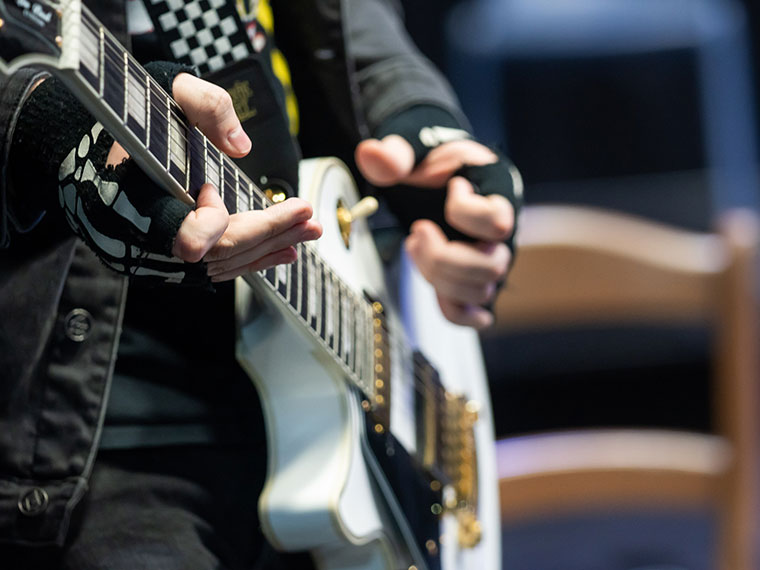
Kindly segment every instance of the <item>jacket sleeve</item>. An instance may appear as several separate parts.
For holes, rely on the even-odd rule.
[[[347,0],[343,4],[347,35],[347,52],[356,67],[356,76],[362,110],[370,132],[374,132],[381,123],[391,116],[413,105],[426,104],[442,108],[455,117],[463,128],[469,128],[469,124],[460,107],[452,88],[440,72],[418,50],[404,27],[403,12],[398,2],[391,0]]]
[[[11,182],[9,156],[15,127],[24,101],[35,84],[48,74],[39,70],[24,68],[8,78],[0,77],[0,249],[7,248],[10,242],[12,230],[21,233],[28,231],[34,227],[45,211],[27,193],[25,198],[23,189],[14,187]]]

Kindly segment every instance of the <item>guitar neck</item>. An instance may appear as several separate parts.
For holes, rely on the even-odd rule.
[[[93,114],[152,179],[183,201],[193,203],[202,185],[207,182],[217,188],[230,214],[264,209],[272,205],[271,200],[239,168],[234,162],[211,143],[197,128],[190,125],[176,102],[102,25],[86,7],[82,6],[80,31],[78,39],[79,61],[78,69],[65,71],[53,70],[84,103]],[[248,280],[272,290],[276,299],[295,315],[304,327],[321,342],[335,361],[369,399],[375,396],[373,349],[373,307],[369,301],[353,292],[322,259],[315,249],[307,244],[298,244],[298,259],[293,264],[265,270],[250,276]]]

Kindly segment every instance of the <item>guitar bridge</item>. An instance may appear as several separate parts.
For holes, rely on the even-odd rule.
[[[479,404],[446,391],[442,385],[437,371],[419,351],[415,356],[415,375],[425,387],[423,391],[427,396],[418,406],[418,447],[423,466],[433,475],[432,488],[443,488],[443,503],[439,510],[453,514],[458,520],[458,540],[461,548],[473,548],[480,542],[482,535],[481,525],[477,515],[478,499],[478,466],[474,427],[478,420]]]

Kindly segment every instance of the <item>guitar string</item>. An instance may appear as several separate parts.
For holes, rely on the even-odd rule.
[[[236,171],[240,174],[242,174],[234,164],[230,164],[229,159],[220,151],[214,147],[212,150],[216,150],[220,155],[216,156],[212,153],[207,157],[212,161],[211,167],[218,172],[221,185],[226,183],[224,177],[227,173],[233,178]],[[123,56],[126,52],[118,43],[110,42],[104,45],[117,55],[111,56],[106,54],[112,61],[117,62],[120,69],[123,64]],[[121,85],[125,78],[115,70],[110,72],[113,77]],[[267,200],[265,197],[252,181],[248,181],[254,190],[258,190],[257,197],[261,200]],[[193,139],[189,145],[192,150],[200,151],[200,143]],[[183,126],[189,127],[189,125],[184,124],[185,120],[171,109],[168,109]],[[152,105],[158,112],[159,117],[165,119],[167,118],[162,109],[156,105]],[[157,85],[150,85],[160,91],[161,99],[164,100],[168,95]],[[232,194],[239,198],[238,192],[234,188],[230,188],[228,193]],[[135,62],[138,71],[142,71],[137,63]],[[249,199],[252,195],[246,192],[246,195]],[[246,185],[246,181],[243,177],[243,184]],[[187,142],[187,137],[181,137]],[[356,297],[352,290],[352,297]],[[209,140],[208,145],[213,145]],[[202,133],[199,133],[200,137],[203,137]],[[356,305],[358,300],[354,299]],[[105,73],[109,73],[108,69]]]
[[[413,387],[424,396],[433,397],[439,395],[439,386],[432,381],[425,378],[420,378],[417,372],[418,368],[414,362],[413,351],[406,339],[406,336],[403,330],[395,328],[389,329],[386,320],[383,324],[383,328],[389,341],[388,346],[392,349],[394,348],[401,353],[401,361],[410,363],[414,367],[415,371],[414,375],[417,382]],[[315,277],[308,271],[308,262],[304,261],[300,268],[310,274],[311,281],[315,281]],[[368,337],[374,337],[374,327],[368,324],[367,329]],[[374,384],[375,373],[374,372],[374,359],[370,371],[372,378],[370,383]],[[399,379],[404,385],[408,385],[409,381],[405,380],[410,377],[402,375]],[[313,329],[310,324],[309,319],[304,319],[300,313],[301,320],[306,321],[307,326]],[[341,358],[331,347],[330,349],[339,360]],[[400,331],[403,338],[399,339],[395,334]],[[316,331],[319,336],[329,345],[328,341],[322,337],[320,332]],[[373,353],[375,345],[373,340],[372,349],[369,353]],[[374,319],[374,315],[369,317],[370,322]],[[353,371],[359,376],[358,371]],[[322,279],[316,279],[318,282]]]
[[[94,22],[83,19],[83,23],[89,27],[99,39],[101,28],[111,41],[103,41],[104,52],[102,56],[114,64],[113,70],[103,65],[106,76],[111,76],[120,86],[129,79],[129,70],[144,74],[144,77],[136,77],[141,81],[147,81],[150,86],[152,94],[158,95],[161,100],[166,100],[170,104],[166,109],[167,114],[164,114],[164,109],[153,103],[151,98],[146,96],[146,103],[149,98],[151,107],[156,111],[160,118],[165,119],[171,128],[175,129],[176,135],[191,148],[199,151],[199,143],[185,136],[183,131],[178,130],[175,125],[170,123],[169,118],[174,118],[180,126],[191,129],[183,115],[175,107],[176,103],[157,83],[154,79],[143,70],[141,66],[110,34],[106,29]],[[219,154],[218,159],[208,152],[208,157],[213,160],[218,160],[220,183],[225,184],[224,175],[228,173],[234,175],[237,170],[239,176],[243,174],[233,165],[229,163],[229,159],[208,140],[208,145]],[[392,346],[403,353],[403,360],[410,361],[414,365],[408,345],[404,339],[398,339],[395,335],[389,334],[387,338],[392,339]],[[429,394],[436,392],[436,387],[414,373],[415,387],[418,391]],[[343,284],[344,291],[348,292],[355,306],[369,305],[369,302],[359,298],[353,290]],[[332,269],[317,255],[317,260],[332,276],[333,280],[342,285],[342,281]],[[127,97],[141,105],[143,102],[134,94],[134,90],[127,89]],[[249,181],[251,188],[258,191],[258,197],[262,200],[268,200],[252,181]],[[229,189],[236,199],[236,204],[240,204],[238,192],[233,188]],[[125,54],[130,65],[124,74],[124,59]],[[100,56],[100,46],[96,46],[95,56]],[[330,348],[337,359],[342,360],[335,350]],[[244,192],[249,199],[246,204],[250,203],[251,193]],[[167,128],[167,146],[171,136]],[[308,249],[315,249],[308,244],[301,244]],[[129,109],[129,99],[125,101],[125,106]],[[201,142],[206,137],[200,132]],[[166,151],[171,153],[171,148]],[[335,298],[332,302],[338,302]],[[397,380],[403,380],[403,376]],[[246,182],[245,177],[242,182]],[[311,328],[310,324],[305,324]],[[319,332],[315,331],[320,336]]]
[[[84,21],[93,31],[95,36],[99,36],[101,28],[110,41],[104,43],[105,50],[103,57],[114,64],[113,69],[104,65],[106,77],[110,77],[121,87],[128,78],[123,71],[125,53],[134,70],[144,75],[138,78],[142,81],[148,80],[151,90],[151,94],[157,95],[159,100],[169,102],[168,108],[158,106],[149,97],[151,107],[156,111],[160,118],[165,119],[168,125],[167,132],[167,146],[170,142],[169,128],[174,129],[174,139],[178,139],[196,150],[200,150],[203,139],[226,160],[220,161],[224,173],[233,175],[238,168],[226,163],[230,159],[199,131],[200,137],[191,138],[185,135],[185,131],[190,131],[195,128],[188,123],[186,118],[180,107],[156,81],[152,78],[123,46],[104,28],[93,18],[94,22]],[[90,52],[100,56],[100,46],[86,46]],[[133,101],[141,104],[139,98],[127,88],[127,95]],[[255,190],[260,191],[255,183],[251,182]],[[244,192],[244,196],[251,197],[251,192]],[[239,197],[238,192],[232,189],[233,194]],[[174,118],[177,124],[170,122],[170,118]],[[117,114],[121,117],[121,109]],[[185,128],[180,131],[179,126]]]
[[[107,77],[110,73],[112,79],[119,83],[119,87],[124,82],[129,80],[128,74],[130,70],[144,73],[140,66],[132,60],[130,54],[114,41],[104,42],[102,46],[106,49],[103,54],[104,59],[107,58],[114,63],[114,67],[110,68],[104,65],[103,67]],[[233,171],[232,165],[228,165],[221,152],[217,150],[220,153],[218,159],[220,164],[216,165],[219,171],[220,181],[224,185],[223,175]],[[395,335],[392,335],[393,342],[396,346],[404,355],[405,360],[410,358],[410,354],[406,344],[402,341],[397,341]],[[343,287],[352,299],[354,306],[359,305],[357,295],[349,287]],[[163,109],[152,103],[151,97],[151,105],[157,112],[160,117],[168,120],[169,115],[163,114]],[[170,105],[166,110],[170,113],[184,126],[182,119]],[[127,68],[127,74],[123,73],[124,58],[125,54],[132,66]],[[137,77],[141,81],[150,79],[150,87],[154,89],[159,86],[153,84],[152,78],[145,74],[145,77]],[[127,98],[131,93],[132,100],[142,104],[142,103],[134,93],[134,90],[130,91],[128,90]],[[171,100],[166,99],[166,95],[164,91],[159,88],[158,93],[160,99],[169,101],[171,105]],[[422,387],[426,392],[430,392],[430,388],[423,384]],[[213,154],[208,157],[213,160],[218,160]],[[129,109],[129,100],[127,100],[124,105]],[[97,31],[97,36],[100,36],[100,26]],[[233,188],[232,193],[239,197]],[[335,357],[340,359],[340,357],[336,352]],[[171,136],[167,131],[167,139]],[[98,46],[98,53],[101,51]],[[193,141],[190,144],[192,149]],[[187,137],[183,137],[187,142]],[[331,268],[324,266],[329,270]],[[337,302],[334,298],[333,302]],[[333,271],[333,278],[335,277]],[[318,332],[319,336],[322,335]],[[248,197],[251,197],[249,193]]]
[[[393,339],[393,343],[399,351],[400,350],[403,354],[403,360],[411,360],[410,352],[403,340],[397,340],[394,334],[389,337]],[[123,65],[123,56],[125,52],[119,53],[116,47],[106,44],[106,47],[111,49],[116,55],[110,58],[113,62],[119,62],[119,66]],[[354,306],[359,306],[359,299],[356,293],[350,288],[343,285],[343,291],[348,293]],[[323,269],[325,269],[332,273],[333,280],[340,284],[342,284],[330,267],[325,264],[321,259],[317,260],[323,265]],[[115,69],[111,74],[120,84],[125,78],[121,73],[117,74]],[[222,165],[217,165],[220,171],[223,164],[227,172],[232,171],[232,168],[227,166],[226,161],[224,161],[220,151],[220,162],[222,162]],[[431,391],[430,387],[426,385],[428,383],[424,383],[417,389],[421,392],[423,391],[430,393]],[[336,359],[341,360],[340,356],[331,348],[335,355]],[[334,297],[332,302],[337,303],[337,297]],[[167,116],[159,113],[163,119]],[[165,96],[163,93],[161,93],[162,100]],[[321,337],[321,333],[315,331],[315,332]],[[152,105],[157,109],[160,109],[156,105]],[[213,155],[208,158],[215,159]],[[223,175],[224,174],[220,173],[220,180]],[[403,376],[398,380],[403,380]],[[236,194],[233,189],[232,193]],[[259,197],[263,199],[263,195]],[[287,300],[283,299],[287,304]],[[308,327],[310,323],[306,323]],[[133,94],[133,99],[136,99]],[[177,117],[178,121],[181,118]],[[224,183],[223,179],[221,183]],[[365,302],[363,299],[361,302]]]

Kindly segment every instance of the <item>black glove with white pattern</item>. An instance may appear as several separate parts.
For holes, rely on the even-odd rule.
[[[114,140],[63,85],[56,78],[48,78],[35,89],[23,107],[14,135],[11,157],[17,185],[32,186],[45,190],[55,185],[59,188],[59,202],[71,227],[88,245],[105,265],[119,273],[149,281],[198,285],[207,285],[209,281],[204,263],[188,263],[171,255],[172,245],[180,225],[192,208],[169,194],[154,183],[129,159],[114,167],[105,164]],[[186,66],[165,62],[156,62],[145,67],[153,77],[169,94],[174,78],[180,73],[193,71]]]

